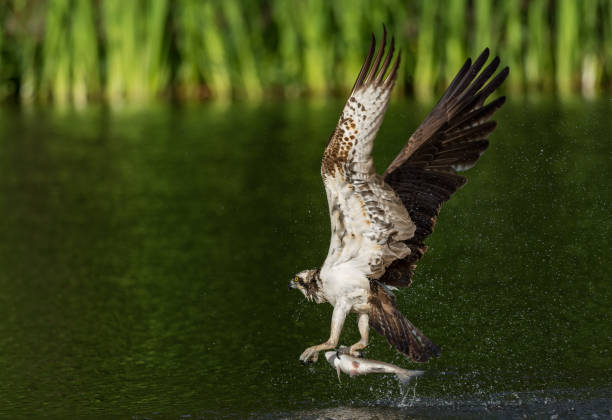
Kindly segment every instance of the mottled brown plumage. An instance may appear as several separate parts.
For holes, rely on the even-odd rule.
[[[323,155],[321,172],[328,200],[331,223],[331,240],[327,257],[320,270],[308,270],[298,273],[291,285],[313,301],[331,303],[334,307],[330,337],[327,342],[306,349],[300,358],[304,362],[316,360],[318,352],[337,346],[346,315],[350,312],[357,312],[361,340],[350,347],[350,354],[357,355],[368,343],[368,331],[371,326],[399,351],[419,363],[440,355],[438,347],[400,313],[389,286],[402,287],[410,285],[415,264],[427,250],[424,240],[432,232],[441,207],[467,180],[456,172],[473,167],[488,145],[487,137],[497,126],[490,118],[505,102],[503,96],[485,105],[486,100],[509,74],[507,67],[491,79],[500,63],[497,57],[482,71],[490,53],[487,48],[473,63],[468,59],[430,114],[417,129],[383,175],[377,175],[371,155],[374,139],[383,120],[400,62],[399,54],[393,65],[394,40],[385,56],[386,30],[377,53],[374,36],[367,56]]]
[[[394,53],[394,37],[391,41],[390,48],[381,67],[380,63],[386,47],[386,31],[385,29],[378,52],[372,64],[376,44],[373,34],[369,52],[349,96],[337,125],[330,138],[322,159],[322,172],[323,176],[331,174],[336,170],[343,172],[345,163],[349,162],[352,157],[349,152],[357,150],[359,142],[371,143],[380,127],[388,102],[390,93],[394,85],[397,75],[397,71],[401,58],[399,54],[389,74],[385,77]],[[365,123],[366,132],[360,132],[358,125]],[[380,103],[380,107],[373,107],[375,103]],[[368,100],[367,107],[362,101]],[[371,90],[371,95],[367,94],[368,89]]]

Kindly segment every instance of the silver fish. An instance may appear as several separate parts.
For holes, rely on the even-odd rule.
[[[340,382],[340,371],[351,376],[362,375],[373,373],[386,373],[395,374],[398,380],[404,384],[408,384],[412,378],[424,374],[424,371],[416,370],[407,370],[389,363],[374,360],[352,357],[341,350],[337,351],[329,351],[324,354],[327,360],[336,370]]]

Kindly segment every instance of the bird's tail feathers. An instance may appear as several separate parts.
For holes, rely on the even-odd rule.
[[[376,330],[379,334],[385,336],[392,346],[415,362],[426,362],[432,357],[439,357],[440,353],[440,349],[416,327],[397,310],[394,297],[376,282],[374,281],[370,283],[371,289],[369,301],[371,309],[370,314],[370,326]]]

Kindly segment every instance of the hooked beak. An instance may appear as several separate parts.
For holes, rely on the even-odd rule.
[[[292,280],[291,280],[288,285],[288,290],[295,289],[296,287],[295,282]]]

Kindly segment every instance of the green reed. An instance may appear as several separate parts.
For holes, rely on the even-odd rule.
[[[600,40],[590,34],[598,32],[598,4],[594,1],[586,1],[581,4],[582,25],[580,27],[580,44],[582,48],[582,59],[580,63],[579,62],[581,79],[580,84],[583,95],[587,97],[591,97],[595,95],[595,91],[601,77],[601,60],[598,54],[602,46],[598,45]],[[612,41],[609,37],[608,42]]]
[[[85,1],[75,1],[73,11],[73,16],[71,19],[70,43],[72,53],[71,60],[71,77],[72,99],[76,104],[83,104],[87,102],[88,98],[99,94],[100,84],[99,68],[100,70],[97,36],[93,11],[92,3]]]
[[[430,100],[433,95],[433,83],[436,76],[435,47],[435,34],[438,28],[436,21],[436,13],[439,8],[438,0],[429,0],[421,3],[421,8],[419,16],[417,59],[414,72],[414,89],[417,96],[425,100]]]
[[[612,1],[606,0],[602,0],[601,6],[602,30],[603,35],[601,39],[602,49],[598,52],[603,55],[602,62],[603,67],[602,72],[608,80],[608,87],[611,83],[612,75],[612,53],[612,30]]]
[[[295,2],[294,5],[297,16],[297,26],[299,31],[302,35],[302,39],[304,80],[307,88],[312,94],[317,95],[327,92],[329,79],[329,72],[332,58],[331,53],[332,41],[328,36],[330,31],[327,23],[329,3],[324,0],[305,0]]]
[[[447,83],[454,77],[454,73],[459,69],[465,60],[465,47],[466,43],[463,38],[466,36],[465,25],[466,18],[465,15],[467,8],[466,0],[456,0],[447,3],[447,13],[444,14],[445,26],[445,61],[444,72]],[[477,54],[481,51],[473,51]]]
[[[527,17],[527,31],[526,35],[529,41],[526,46],[525,62],[524,66],[525,76],[525,86],[528,92],[536,92],[543,88],[550,89],[552,81],[549,76],[553,74],[552,61],[552,56],[549,49],[551,33],[547,24],[548,15],[547,4],[548,0],[532,0],[529,5]]]
[[[202,5],[202,19],[200,32],[196,27],[196,33],[200,36],[202,48],[200,52],[194,52],[200,56],[198,61],[202,61],[202,70],[204,78],[212,92],[217,98],[223,99],[227,99],[231,96],[232,83],[230,72],[231,67],[228,55],[227,40],[222,37],[222,32],[217,26],[217,11],[209,1]]]
[[[4,35],[2,30],[0,30],[0,52],[3,51],[3,35]],[[0,54],[0,78],[2,78],[2,74],[3,64],[2,54]],[[3,22],[5,19],[5,13],[0,12],[0,22]],[[0,95],[4,94],[0,90]]]
[[[522,0],[506,0],[504,3],[505,26],[504,24],[505,46],[504,62],[512,69],[512,76],[508,79],[506,88],[513,93],[517,93],[521,91],[523,86],[523,75],[524,77],[522,44],[523,38],[522,33],[523,29],[521,20],[520,7]]]
[[[493,4],[491,0],[474,0],[474,24],[475,26],[473,35],[474,37],[474,48],[478,51],[482,50],[487,46],[495,52],[497,45],[493,37],[493,25],[497,22],[493,22],[494,16],[492,8],[493,8]]]
[[[70,22],[69,17],[71,10],[71,5],[69,0],[50,0],[47,4],[46,21],[44,39],[42,47],[43,53],[43,64],[39,92],[42,98],[51,98],[59,104],[63,104],[69,101],[71,83],[70,79],[71,55],[71,49],[66,47],[70,45]]]
[[[336,82],[342,88],[350,88],[363,63],[363,46],[365,45],[363,25],[365,8],[363,3],[355,2],[351,0],[340,0],[333,2],[333,7],[334,17],[339,29],[339,34],[338,41],[335,45],[336,51],[345,51],[341,64],[338,78]]]
[[[152,99],[167,87],[170,72],[169,51],[169,37],[167,25],[169,6],[168,0],[157,0],[152,2],[137,0],[130,1],[114,0],[105,0],[99,3],[102,20],[103,41],[106,53],[106,96],[112,102],[123,102],[124,100],[140,102]]]
[[[556,21],[557,25],[556,32],[556,83],[558,92],[562,96],[569,96],[574,88],[574,81],[576,74],[576,60],[578,44],[578,29],[577,25],[578,21],[579,3],[574,0],[558,0],[556,15]],[[594,7],[595,2],[587,0]]]
[[[236,75],[235,79],[240,88],[238,92],[242,92],[250,99],[260,99],[262,95],[263,90],[258,70],[258,63],[255,56],[256,51],[255,47],[257,34],[249,27],[251,22],[247,18],[246,11],[242,8],[238,0],[224,0],[220,2],[222,11],[227,25],[224,32],[231,42],[227,44],[228,52],[233,53],[231,58],[234,65]],[[254,3],[245,3],[243,6],[248,9],[252,9]],[[257,16],[250,15],[251,20]]]
[[[612,88],[612,0],[453,0],[418,0],[411,2],[400,0],[223,0],[130,0],[4,0],[0,13],[0,99],[18,98],[24,102],[74,103],[78,105],[101,100],[114,104],[125,102],[144,102],[164,98],[225,100],[236,97],[258,102],[268,96],[324,95],[343,92],[351,87],[367,50],[370,31],[380,39],[384,22],[403,54],[395,95],[409,94],[423,100],[433,99],[455,73],[468,55],[474,57],[487,46],[513,69],[505,88],[515,95],[547,94],[597,96]]]
[[[197,98],[199,94],[198,90],[203,80],[204,67],[202,58],[204,45],[201,34],[200,25],[202,25],[202,15],[201,4],[194,0],[185,0],[181,2],[177,11],[177,20],[179,31],[177,35],[177,46],[182,52],[182,58],[177,71],[177,81],[181,86],[185,90],[179,93],[183,96],[191,98]]]
[[[296,29],[297,19],[295,11],[289,2],[282,2],[278,1],[273,4],[272,15],[276,23],[278,44],[277,51],[277,59],[273,60],[275,64],[271,71],[273,80],[284,87],[284,93],[289,96],[294,96],[300,93],[303,89],[302,76],[302,66],[300,46],[301,39],[299,33]]]

